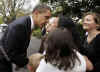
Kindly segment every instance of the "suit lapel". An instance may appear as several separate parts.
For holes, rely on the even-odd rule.
[[[25,40],[27,40],[26,43],[27,48],[28,46],[30,41],[31,29],[31,20],[29,16],[28,16],[26,20],[27,21],[25,25],[26,31],[27,38],[26,36],[27,39]]]

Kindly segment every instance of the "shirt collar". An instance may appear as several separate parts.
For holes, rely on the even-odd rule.
[[[34,28],[34,22],[32,16],[33,15],[30,15],[31,23],[31,30],[35,29]]]

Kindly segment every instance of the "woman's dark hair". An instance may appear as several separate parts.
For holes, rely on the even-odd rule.
[[[80,33],[78,31],[78,26],[73,22],[71,18],[62,16],[59,16],[58,27],[58,28],[62,27],[67,28],[70,32],[71,30],[74,42],[79,50],[81,51],[82,45],[82,43],[81,45],[82,41],[80,37]]]
[[[48,62],[52,64],[60,69],[68,70],[66,69],[70,68],[72,69],[74,67],[76,59],[78,59],[78,58],[75,51],[76,51],[77,48],[73,41],[72,35],[71,34],[67,29],[63,28],[57,28],[57,29],[49,33],[45,41],[44,42],[44,49],[46,49],[46,53],[45,58],[46,62]]]

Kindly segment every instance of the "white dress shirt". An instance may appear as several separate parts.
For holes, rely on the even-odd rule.
[[[32,16],[33,15],[30,15],[31,21],[31,30],[35,29],[34,28],[34,22]]]

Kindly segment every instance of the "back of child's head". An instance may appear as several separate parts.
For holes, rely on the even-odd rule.
[[[45,42],[44,41],[44,46],[47,50],[46,51],[46,57],[45,58],[46,62],[49,62],[54,65],[58,67],[59,69],[64,68],[66,70],[69,66],[71,68],[74,64],[75,60],[77,57],[75,51],[74,53],[74,49],[77,49],[76,45],[74,44],[73,39],[71,33],[68,29],[64,28],[58,28],[48,34],[48,36]],[[70,64],[73,63],[73,65]]]

